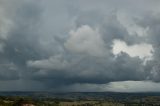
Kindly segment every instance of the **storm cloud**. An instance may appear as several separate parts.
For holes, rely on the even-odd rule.
[[[160,14],[159,1],[143,0],[137,2],[128,0],[123,0],[119,1],[113,0],[103,0],[99,1],[95,0],[72,0],[68,1],[64,0],[39,0],[38,2],[35,0],[0,0],[0,82],[3,86],[0,90],[39,90],[72,91],[141,91],[146,86],[151,85],[149,86],[155,85],[159,87],[160,75],[160,27]],[[157,91],[157,89],[150,87],[147,91]],[[14,84],[18,86],[11,89],[11,87]],[[136,85],[134,86],[130,85],[131,83]],[[140,87],[135,87],[143,85]]]

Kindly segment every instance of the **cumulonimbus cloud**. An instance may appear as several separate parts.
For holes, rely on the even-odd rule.
[[[0,0],[0,56],[0,76],[4,76],[0,80],[14,82],[17,80],[18,85],[23,82],[33,82],[38,85],[47,90],[53,88],[57,89],[63,86],[68,86],[68,89],[76,89],[76,86],[83,85],[89,90],[89,85],[93,86],[107,84],[116,81],[144,81],[149,80],[159,82],[159,78],[160,72],[159,68],[160,64],[160,58],[159,51],[160,53],[159,20],[159,2],[155,1],[143,0],[138,3],[134,1],[122,0],[121,2],[113,0],[91,1],[92,0],[82,1],[79,0],[70,2],[65,0],[59,1],[55,1],[49,0],[37,2],[36,0],[15,0],[17,3],[11,3],[11,1]],[[31,83],[30,89],[35,88]],[[144,58],[149,58],[150,59],[146,59],[144,65]],[[8,64],[8,67],[7,67],[2,64]]]

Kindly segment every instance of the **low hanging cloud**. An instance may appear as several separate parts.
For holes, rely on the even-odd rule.
[[[142,0],[138,3],[134,1],[122,0],[123,1],[109,0],[104,0],[100,1],[92,0],[83,1],[79,0],[75,1],[75,0],[68,1],[64,0],[60,1],[50,0],[36,2],[36,0],[14,0],[14,2],[5,0],[0,0],[0,77],[0,84],[4,87],[0,87],[0,91],[11,87],[15,84],[18,86],[13,88],[16,90],[36,90],[75,91],[121,91],[140,91],[148,85],[159,87],[160,63],[160,50],[159,45],[160,39],[159,35],[160,21],[159,1]],[[159,91],[155,88],[150,87],[148,90]],[[30,83],[26,89],[25,88],[29,82]],[[135,85],[134,88],[131,84]],[[84,90],[78,89],[79,87]],[[142,86],[138,88],[137,86]]]
[[[60,56],[62,55],[57,55],[53,57],[48,58],[50,59],[40,60],[32,61],[28,61],[27,64],[29,67],[33,67],[43,69],[63,69],[67,68],[68,64],[68,62],[63,59],[64,58]]]
[[[74,92],[72,91],[76,92],[80,92],[78,91],[85,92],[86,90],[91,92],[98,91],[103,92],[107,90],[107,91],[116,92],[152,92],[150,91],[158,92],[160,88],[160,87],[159,83],[152,82],[148,81],[120,81],[116,82],[112,82],[107,84],[87,84],[89,83],[83,84],[75,84],[67,87],[66,90],[69,91]],[[63,89],[64,86],[60,88],[58,89]],[[146,87],[146,89],[143,88]]]

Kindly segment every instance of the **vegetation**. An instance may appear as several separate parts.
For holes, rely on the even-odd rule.
[[[118,98],[111,97],[111,96],[106,98],[102,97],[103,98],[96,98],[96,99],[89,97],[91,98],[83,98],[77,99],[73,98],[69,99],[59,98],[52,98],[48,97],[38,98],[26,96],[0,96],[0,106],[160,106],[160,96],[148,96],[140,97],[136,95],[132,96],[127,95],[126,97],[122,99],[123,98],[119,96]]]

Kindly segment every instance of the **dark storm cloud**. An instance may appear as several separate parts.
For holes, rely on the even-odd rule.
[[[148,19],[149,20],[143,19],[143,21],[141,21],[142,25],[148,25],[150,27],[149,34],[147,42],[151,43],[153,45],[154,49],[154,51],[153,60],[149,61],[148,64],[151,67],[148,69],[152,70],[150,72],[151,74],[150,79],[154,79],[152,80],[160,82],[158,81],[160,81],[159,77],[160,73],[159,66],[160,68],[160,60],[159,62],[160,56],[160,42],[159,38],[160,40],[159,30],[160,26],[159,19],[160,16],[158,12],[157,14],[152,15],[154,16],[149,16]]]
[[[40,11],[41,11],[38,5],[37,5],[33,2],[30,1],[26,2],[20,2],[11,6],[7,8],[8,10],[9,11],[5,10],[4,12],[9,12],[13,9],[15,10],[13,11],[12,11],[14,15],[10,15],[7,17],[3,17],[9,20],[12,24],[11,28],[8,28],[4,29],[4,30],[8,30],[6,34],[5,32],[3,36],[7,37],[3,40],[4,45],[5,45],[3,49],[4,52],[1,53],[1,64],[8,64],[12,63],[17,67],[16,72],[13,72],[11,71],[7,68],[3,69],[3,71],[6,71],[6,75],[2,75],[4,78],[9,72],[11,78],[16,76],[19,75],[23,76],[23,71],[26,71],[26,66],[25,66],[27,58],[28,59],[32,59],[37,57],[38,55],[36,50],[34,46],[34,42],[38,42],[35,40],[37,40],[36,35],[37,37],[37,26],[40,15]],[[6,5],[10,2],[6,1],[6,2],[4,1],[5,4],[3,8],[3,5],[2,8],[6,9],[5,5]],[[4,24],[6,24],[5,22]],[[13,6],[14,5],[16,6]],[[13,7],[15,8],[12,8]],[[3,31],[3,28],[2,30]]]
[[[0,0],[0,1],[6,5],[0,5],[1,12],[0,10],[0,16],[4,16],[0,20],[0,80],[17,80],[18,85],[20,85],[19,81],[26,82],[31,82],[29,89],[36,89],[34,85],[38,84],[40,88],[48,90],[49,89],[58,90],[60,87],[62,91],[64,86],[72,87],[67,89],[73,89],[74,84],[104,84],[116,81],[126,81],[130,80],[137,81],[143,81],[148,80],[159,81],[159,57],[160,59],[159,50],[159,19],[158,2],[154,1],[140,1],[138,6],[136,2],[125,0],[121,2],[113,0],[103,0],[98,2],[95,0],[80,1],[80,0],[75,1],[53,0],[41,1],[37,2],[36,0],[14,0],[17,2],[10,5],[10,1]],[[139,44],[147,44],[153,46],[154,51],[152,51],[152,59],[145,60],[144,58],[130,55],[127,51],[129,47],[134,47],[135,52],[142,52],[137,48]],[[114,40],[119,40],[125,42],[127,46],[121,47],[126,50],[118,54],[113,54]],[[149,13],[153,10],[153,14]]]

